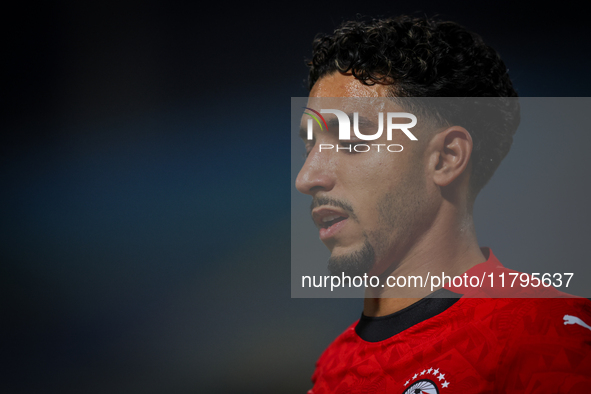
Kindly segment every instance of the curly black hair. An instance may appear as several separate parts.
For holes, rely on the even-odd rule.
[[[474,145],[472,155],[471,193],[475,197],[488,181],[510,149],[514,134],[520,121],[518,96],[509,77],[507,68],[497,52],[483,41],[481,37],[454,22],[404,16],[389,19],[365,21],[350,21],[343,24],[330,35],[319,35],[314,39],[312,60],[308,62],[309,70],[309,90],[321,78],[334,72],[349,73],[366,85],[383,84],[391,86],[388,93],[393,97],[447,97],[455,99],[439,100],[437,108],[430,108],[435,118],[448,124],[460,124],[470,132]],[[493,97],[506,99],[473,99],[478,97]]]

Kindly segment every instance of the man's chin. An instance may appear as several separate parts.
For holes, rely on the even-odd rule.
[[[374,249],[368,241],[366,240],[362,248],[359,250],[349,253],[337,256],[331,256],[328,261],[328,269],[331,275],[338,276],[342,275],[353,276],[361,276],[369,272],[373,266],[375,261],[375,253]]]

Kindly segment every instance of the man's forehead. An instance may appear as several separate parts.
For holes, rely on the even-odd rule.
[[[387,96],[387,86],[383,85],[376,85],[368,86],[363,84],[351,74],[343,74],[336,72],[319,79],[315,84],[312,89],[309,96],[307,107],[317,110],[329,108],[338,109],[346,113],[352,113],[357,112],[368,116],[372,116],[378,112],[400,110],[400,107]],[[328,115],[328,117],[334,117],[334,115]]]
[[[323,112],[323,116],[327,119],[336,117],[334,113],[327,113],[321,110],[333,109],[341,111],[347,114],[353,121],[353,114],[358,113],[360,117],[377,118],[378,113],[387,112],[404,112],[399,103],[388,98],[382,97],[310,97],[305,108],[318,112]]]
[[[344,74],[339,72],[335,72],[321,78],[315,83],[310,92],[309,98],[324,97],[386,97],[388,93],[388,86],[379,84],[369,86],[364,84],[349,73]]]

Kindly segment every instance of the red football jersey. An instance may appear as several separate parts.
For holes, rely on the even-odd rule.
[[[487,286],[475,289],[465,288],[465,295],[458,299],[442,299],[428,297],[392,315],[374,318],[363,316],[335,340],[319,358],[312,380],[314,385],[308,394],[339,393],[394,393],[398,394],[473,393],[591,393],[591,304],[589,300],[564,294],[553,289],[513,288],[511,297],[519,292],[531,296],[537,291],[563,298],[474,298],[500,295],[501,289]],[[488,261],[471,268],[466,274],[479,276],[483,273],[516,272],[504,268],[490,251]],[[435,292],[448,296],[446,288]]]

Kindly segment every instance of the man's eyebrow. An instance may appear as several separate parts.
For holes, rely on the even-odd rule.
[[[358,122],[359,126],[370,126],[375,124],[376,123],[372,120],[364,116],[359,115],[358,118]],[[338,118],[334,117],[327,121],[327,125],[331,131],[338,131],[339,123]],[[350,121],[350,125],[353,126],[354,118],[354,114],[352,113],[348,113],[346,114]]]
[[[331,119],[327,121],[327,126],[329,129],[330,130],[334,129],[338,130],[339,124],[338,119],[336,118],[331,118]]]

